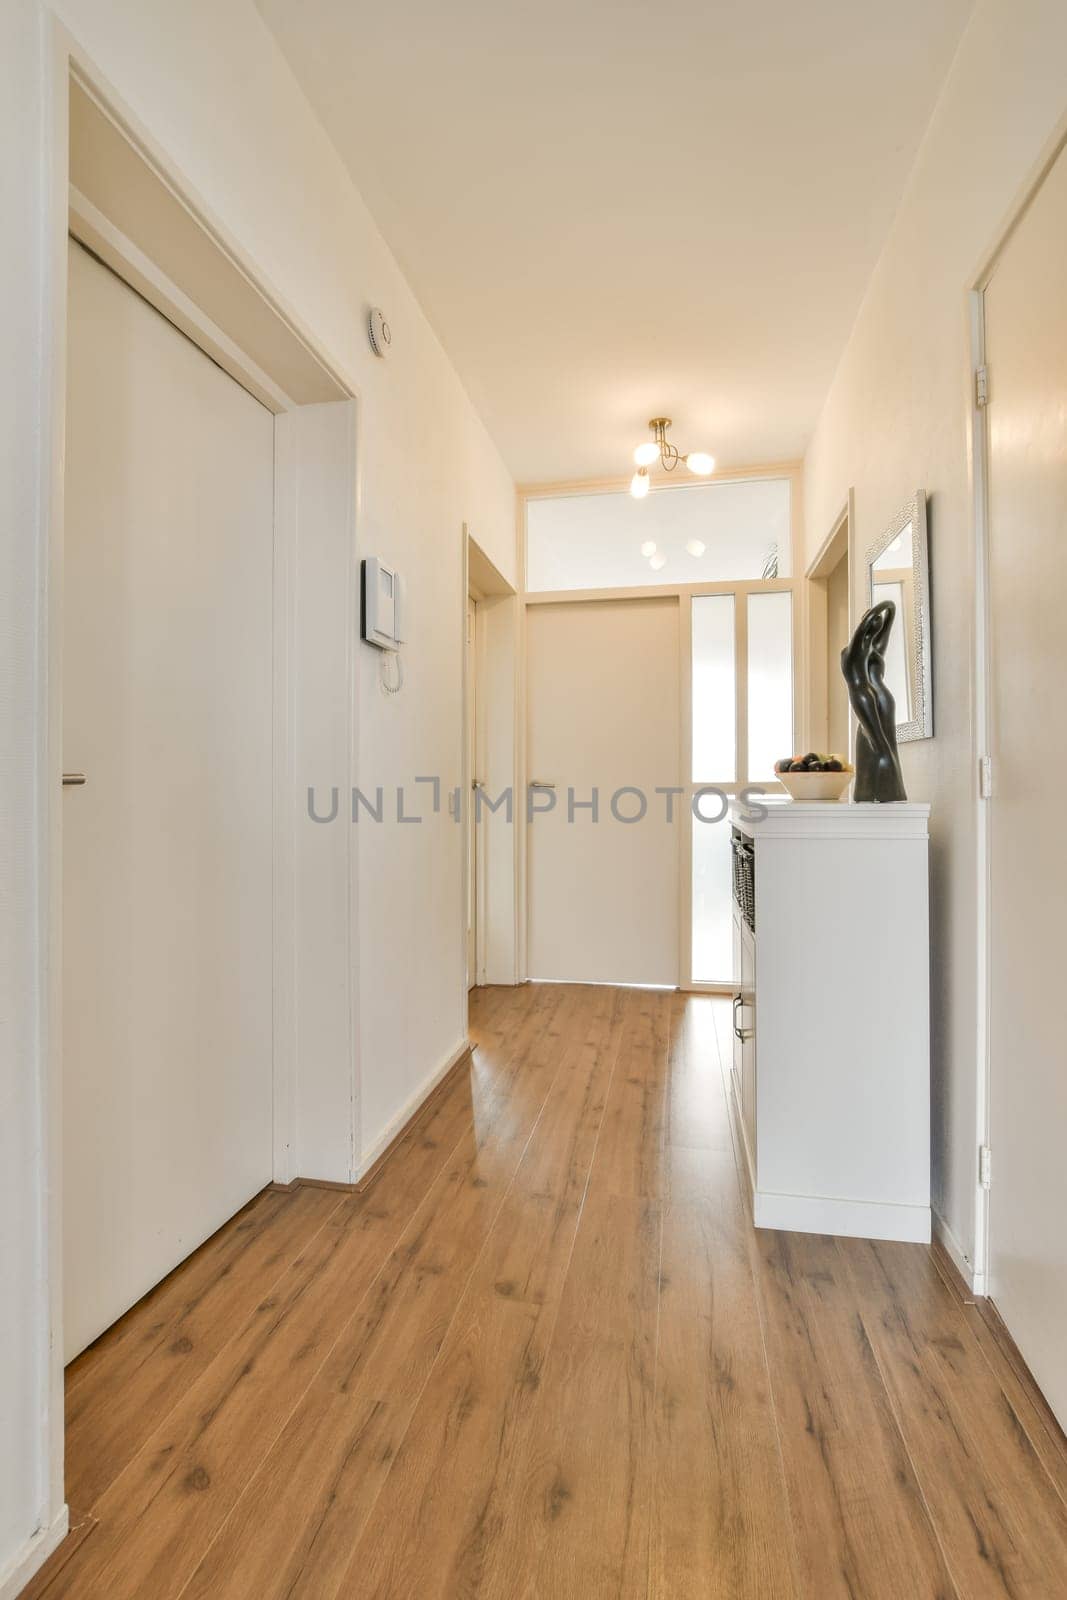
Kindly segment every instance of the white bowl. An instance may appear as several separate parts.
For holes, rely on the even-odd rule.
[[[841,800],[854,776],[854,769],[849,765],[839,772],[779,772],[777,778],[795,801],[817,801],[832,802]]]

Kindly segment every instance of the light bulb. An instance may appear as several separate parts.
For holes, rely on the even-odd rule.
[[[649,565],[653,570],[658,571],[662,569],[666,564],[667,559],[665,555],[661,553],[657,553],[650,558]]]
[[[706,546],[704,542],[696,538],[692,538],[687,541],[686,548],[689,554],[695,557],[699,557],[703,556],[706,550]]]
[[[715,461],[713,457],[705,452],[697,451],[688,454],[685,458],[686,464],[690,471],[697,475],[704,476],[711,474],[715,466]]]
[[[646,469],[642,467],[632,476],[630,487],[630,494],[637,499],[644,498],[649,493],[650,485],[649,477]]]
[[[654,441],[648,441],[639,445],[634,451],[634,461],[640,467],[647,466],[653,463],[660,455],[659,447]]]
[[[646,540],[640,547],[640,552],[643,557],[650,558],[654,556],[657,552],[657,546],[654,540]]]

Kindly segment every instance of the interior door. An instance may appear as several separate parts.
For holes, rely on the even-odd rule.
[[[478,699],[477,603],[473,596],[468,596],[467,608],[466,655],[466,703],[468,762],[471,788],[467,827],[468,840],[467,857],[467,982],[468,990],[478,983],[478,920],[479,876],[478,847],[479,831],[477,795],[481,780],[479,772]]]
[[[1067,1181],[1067,1065],[1062,1002],[1067,863],[1060,798],[1067,790],[1067,750],[1061,708],[1067,665],[1063,596],[1067,580],[1067,363],[1067,158],[1061,155],[1005,249],[985,296],[989,372],[991,709],[993,726],[994,796],[990,804],[991,885],[991,1110],[993,1183],[990,1195],[991,1292],[1008,1327],[1062,1423],[1067,1424]]]
[[[679,611],[676,597],[532,605],[527,610],[528,771],[531,781],[547,786],[531,791],[536,813],[528,830],[529,974],[532,979],[672,985],[679,980],[679,846],[683,800],[674,797],[674,823],[667,822],[667,797],[655,789],[679,785]],[[639,820],[640,801],[634,790],[646,799],[647,813]]]
[[[72,241],[70,259],[64,609],[64,766],[86,782],[63,787],[64,1316],[67,1360],[93,1339],[271,1179],[272,714],[271,703],[273,417],[109,270]]]

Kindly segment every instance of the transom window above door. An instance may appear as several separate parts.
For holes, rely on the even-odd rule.
[[[676,485],[637,502],[626,490],[551,494],[526,501],[526,549],[527,589],[533,592],[628,588],[757,580],[791,575],[791,483],[786,476]]]

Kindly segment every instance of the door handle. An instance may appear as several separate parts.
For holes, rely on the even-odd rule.
[[[751,1035],[751,1030],[746,1030],[737,1026],[737,1009],[745,1007],[744,995],[740,993],[732,998],[732,1024],[733,1032],[738,1041],[744,1043]]]
[[[71,787],[84,786],[87,781],[85,773],[68,773],[64,772],[62,776],[62,783],[64,787]]]
[[[551,790],[556,788],[556,782],[531,780],[529,784],[529,788]]]

